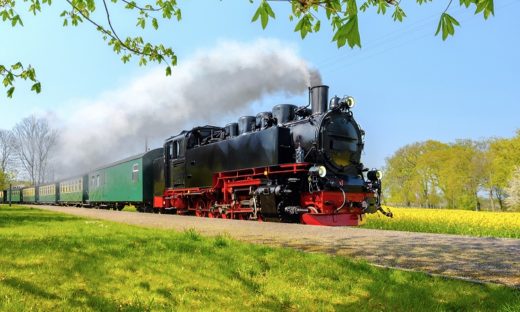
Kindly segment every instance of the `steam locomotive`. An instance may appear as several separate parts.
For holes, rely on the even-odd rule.
[[[164,192],[154,197],[154,209],[173,209],[179,214],[193,214],[206,217],[293,222],[316,225],[358,225],[364,214],[380,211],[390,217],[391,212],[385,212],[381,206],[381,171],[366,169],[360,161],[364,143],[364,132],[355,121],[351,110],[354,105],[353,97],[332,97],[328,106],[328,86],[320,85],[309,89],[309,106],[303,107],[287,104],[276,105],[271,112],[263,112],[256,115],[239,117],[238,123],[230,123],[223,128],[211,126],[197,127],[167,139],[164,146],[164,157],[154,164],[158,177],[164,177],[164,181],[156,181],[164,188]]]
[[[167,139],[163,147],[130,157],[74,177],[47,184],[0,192],[0,202],[39,203],[120,209],[129,204],[135,205],[140,211],[155,211],[194,215],[202,217],[265,221],[299,222],[304,224],[338,226],[359,225],[364,214],[380,211],[391,218],[391,214],[381,208],[381,171],[366,169],[361,162],[361,155],[364,145],[364,132],[353,118],[354,98],[333,96],[328,102],[328,85],[309,88],[309,105],[301,107],[289,104],[278,104],[269,112],[263,112],[256,115],[240,117],[237,123],[230,123],[224,127],[200,126]]]

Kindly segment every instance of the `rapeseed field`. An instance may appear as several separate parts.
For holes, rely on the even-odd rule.
[[[465,210],[443,209],[407,208],[400,208],[384,207],[390,209],[395,216],[392,218],[388,218],[379,214],[368,215],[363,226],[367,228],[406,231],[434,233],[440,233],[466,235],[484,237],[520,238],[520,213],[506,212],[469,211]]]

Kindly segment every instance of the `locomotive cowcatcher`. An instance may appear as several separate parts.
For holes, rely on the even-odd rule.
[[[381,171],[366,169],[361,162],[361,155],[364,145],[364,132],[353,118],[354,98],[333,96],[328,106],[328,86],[309,87],[309,105],[301,107],[289,104],[277,104],[272,111],[239,118],[238,123],[230,123],[224,127],[206,126],[197,127],[170,138],[164,143],[164,157],[155,160],[154,167],[156,180],[154,184],[154,210],[171,210],[179,214],[193,214],[203,217],[248,220],[264,220],[335,226],[359,225],[364,214],[380,211],[389,216],[381,207]]]

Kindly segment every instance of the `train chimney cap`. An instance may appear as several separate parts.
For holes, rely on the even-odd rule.
[[[320,85],[314,85],[309,87],[309,89],[313,89],[315,88],[322,87],[329,88],[329,86],[327,85],[322,84]]]

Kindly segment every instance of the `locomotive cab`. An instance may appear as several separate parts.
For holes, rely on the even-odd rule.
[[[165,168],[164,172],[165,176],[165,187],[183,187],[185,184],[185,161],[184,154],[185,156],[186,136],[186,131],[184,131],[178,135],[167,140],[164,146],[164,152]]]

